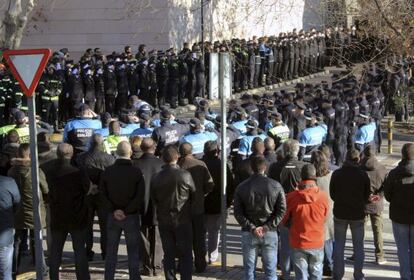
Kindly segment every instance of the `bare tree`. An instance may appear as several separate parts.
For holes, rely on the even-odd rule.
[[[8,0],[8,6],[4,13],[3,19],[0,26],[0,48],[9,49],[14,49],[19,47],[30,15],[37,3],[37,0]]]

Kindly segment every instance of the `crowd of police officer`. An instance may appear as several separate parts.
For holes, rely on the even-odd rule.
[[[206,98],[208,90],[209,54],[215,52],[231,52],[233,60],[233,85],[236,92],[271,84],[309,74],[322,69],[327,64],[325,32],[318,32],[313,29],[308,32],[294,30],[288,33],[281,33],[277,36],[255,38],[248,40],[234,39],[230,41],[196,43],[191,47],[187,42],[179,52],[172,48],[165,51],[147,50],[145,45],[140,45],[135,56],[130,46],[126,46],[123,53],[114,52],[105,56],[99,48],[89,49],[83,54],[78,63],[71,59],[69,50],[65,48],[54,53],[43,75],[36,92],[37,109],[43,120],[57,127],[75,116],[75,108],[81,103],[85,103],[98,114],[106,112],[117,115],[128,106],[128,96],[137,95],[155,108],[168,104],[172,108],[194,102],[195,97]],[[17,83],[4,65],[0,65],[0,113],[3,122],[8,122],[11,109],[27,110],[26,101]]]
[[[277,36],[254,38],[250,41],[235,39],[230,41],[197,43],[190,47],[187,43],[177,54],[173,48],[166,51],[147,51],[145,45],[140,45],[137,54],[133,56],[131,48],[127,46],[122,54],[115,53],[105,56],[100,49],[88,49],[77,64],[71,60],[67,48],[55,52],[43,75],[36,92],[37,109],[40,115],[38,126],[49,153],[52,146],[45,136],[64,126],[63,141],[73,146],[76,160],[95,148],[92,137],[99,133],[104,139],[103,151],[109,156],[115,155],[119,142],[130,141],[133,151],[132,159],[141,157],[140,144],[144,138],[152,138],[156,145],[155,154],[160,155],[163,148],[169,145],[191,144],[191,152],[195,158],[203,158],[207,143],[220,142],[221,121],[225,117],[228,124],[226,131],[226,153],[229,157],[236,185],[250,175],[248,160],[252,155],[263,154],[270,164],[283,159],[282,143],[291,138],[299,141],[300,148],[298,156],[299,160],[307,160],[312,152],[319,148],[329,152],[331,164],[342,166],[347,149],[355,148],[362,152],[367,145],[374,145],[380,153],[381,139],[380,123],[385,113],[396,113],[396,117],[408,119],[408,102],[398,107],[393,96],[405,96],[404,87],[410,83],[410,61],[399,58],[394,60],[391,68],[385,63],[370,63],[357,78],[351,71],[334,74],[331,81],[324,81],[314,84],[297,83],[292,89],[268,92],[261,96],[244,93],[240,100],[229,100],[227,116],[221,116],[211,108],[207,95],[208,90],[209,54],[215,52],[231,52],[233,61],[233,92],[240,92],[317,72],[329,64],[340,64],[346,61],[358,62],[364,54],[346,48],[357,41],[354,30],[328,29],[321,33],[316,30],[282,33]],[[3,148],[0,157],[0,169],[5,175],[10,167],[10,159],[16,156],[16,147],[29,141],[29,133],[25,99],[18,85],[4,65],[0,65],[0,134],[3,138]],[[172,109],[189,103],[196,104],[196,111],[190,120],[177,117]],[[88,256],[93,259],[92,244],[88,244]],[[91,222],[89,241],[93,234]]]

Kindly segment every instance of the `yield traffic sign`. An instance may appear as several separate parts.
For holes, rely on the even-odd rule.
[[[43,72],[51,55],[51,49],[27,49],[25,50],[8,50],[4,51],[3,55],[6,60],[9,67],[13,75],[19,83],[22,90],[25,95],[29,97],[33,95],[33,93],[37,86]]]

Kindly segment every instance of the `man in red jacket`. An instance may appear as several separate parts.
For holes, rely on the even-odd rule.
[[[282,223],[289,227],[289,242],[292,250],[291,257],[294,267],[296,279],[322,279],[324,252],[324,226],[329,207],[327,194],[320,190],[316,183],[316,170],[313,165],[309,164],[303,167],[301,171],[302,180],[298,185],[298,189],[292,192],[287,195],[287,210],[284,219]]]

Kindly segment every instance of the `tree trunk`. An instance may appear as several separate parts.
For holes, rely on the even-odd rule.
[[[19,48],[26,26],[30,15],[36,3],[36,0],[27,0],[25,8],[23,10],[22,4],[22,0],[10,0],[8,9],[5,12],[3,23],[2,37],[0,40],[1,47],[5,49],[15,49]]]

